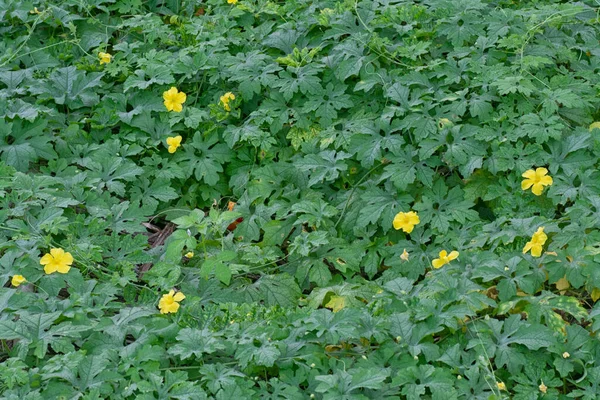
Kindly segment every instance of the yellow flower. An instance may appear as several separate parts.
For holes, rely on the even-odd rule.
[[[99,52],[98,55],[100,60],[100,64],[107,64],[111,62],[112,56],[111,54],[103,52]]]
[[[592,131],[594,129],[600,129],[600,122],[597,121],[590,124],[589,129],[589,131]]]
[[[544,227],[539,227],[536,232],[532,236],[530,241],[526,243],[525,247],[523,249],[523,254],[531,250],[531,255],[534,257],[540,257],[542,252],[542,248],[545,243],[547,239],[547,235],[544,232]]]
[[[409,260],[409,254],[405,248],[404,250],[400,257],[402,260],[407,261]]]
[[[37,7],[34,7],[34,9],[29,11],[30,14],[41,14],[41,10],[40,12]]]
[[[68,273],[74,260],[71,254],[67,252],[60,248],[52,248],[49,253],[45,254],[40,260],[40,264],[44,266],[44,270],[46,274],[51,274],[57,272],[64,274]]]
[[[566,359],[570,357],[570,353],[566,352],[565,351],[562,355],[563,358]]]
[[[164,294],[161,298],[158,306],[162,314],[171,313],[176,313],[180,306],[179,302],[185,299],[185,295],[181,292],[175,293],[173,289],[168,294]]]
[[[416,212],[412,211],[405,213],[400,211],[394,218],[393,223],[393,227],[397,230],[402,229],[406,233],[411,233],[413,230],[415,225],[419,224],[420,220]]]
[[[543,380],[539,386],[539,389],[542,393],[546,394],[547,390],[547,386],[543,383]]]
[[[182,136],[179,135],[174,137],[169,137],[166,139],[166,143],[168,146],[168,152],[172,154],[176,151],[178,147],[180,147],[182,139]]]
[[[163,93],[164,104],[168,111],[182,112],[182,105],[186,100],[186,94],[183,92],[178,92],[178,88],[172,87],[168,90]]]
[[[505,391],[506,390],[506,386],[504,382],[497,382],[496,384],[497,388],[501,391]]]
[[[522,181],[521,186],[523,190],[527,190],[531,187],[534,194],[538,196],[542,194],[544,186],[549,186],[553,184],[553,180],[551,176],[547,175],[549,171],[545,168],[538,168],[534,171],[533,169],[528,170],[522,174],[522,177],[527,178]]]
[[[432,264],[434,268],[438,269],[447,264],[451,261],[455,259],[459,256],[459,252],[457,251],[452,251],[448,254],[446,250],[443,250],[439,252],[439,258],[432,261]]]
[[[231,109],[229,103],[230,101],[235,100],[235,96],[232,92],[228,92],[224,94],[224,95],[220,97],[220,102],[225,110],[229,112]],[[234,1],[237,2],[237,0]]]
[[[26,282],[26,278],[24,276],[20,275],[14,275],[11,280],[11,282],[12,286],[17,287],[25,282]]]
[[[185,257],[189,259],[193,258],[194,257],[194,253],[193,252],[189,252],[185,254]]]
[[[227,3],[230,4],[237,4],[238,0],[227,0]]]

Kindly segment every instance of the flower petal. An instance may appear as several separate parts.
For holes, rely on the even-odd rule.
[[[398,212],[400,213],[396,214],[393,220],[393,225],[394,229],[399,230],[402,228],[402,217],[403,213],[402,212]]]
[[[64,264],[71,265],[74,261],[74,259],[70,252],[65,252],[63,258],[62,256],[61,262],[66,263]]]
[[[50,264],[44,266],[44,272],[49,275],[57,271],[56,265],[54,263],[50,263]]]
[[[531,254],[533,257],[540,257],[542,252],[542,245],[536,244],[532,245]]]
[[[530,188],[534,183],[534,181],[530,179],[526,179],[521,182],[521,186],[522,190],[526,190]]]
[[[553,184],[553,180],[551,176],[547,175],[540,178],[539,183],[543,185],[544,186],[549,186]]]
[[[447,256],[447,251],[445,250],[443,250],[439,252],[439,257],[442,258],[446,258]]]
[[[441,268],[445,263],[442,259],[434,259],[432,262],[432,266],[437,269]]]
[[[46,265],[52,263],[54,259],[54,257],[50,254],[45,254],[40,260],[40,264],[42,265]]]
[[[412,212],[412,213],[409,217],[409,222],[414,225],[418,224],[420,223],[420,219],[418,215],[416,213]]]
[[[11,280],[11,282],[12,286],[17,287],[21,285],[22,283],[26,282],[26,278],[24,276],[20,275],[14,275]]]
[[[174,295],[174,300],[177,302],[181,301],[187,297],[181,292],[179,292]]]
[[[447,255],[448,260],[453,260],[459,257],[459,252],[457,251],[452,251]]]
[[[543,186],[541,183],[537,183],[532,186],[532,193],[538,196],[539,196],[542,194],[543,190]]]
[[[522,175],[522,177],[529,179],[534,179],[536,175],[534,170],[532,169],[525,171]]]
[[[64,264],[60,265],[58,265],[56,269],[57,272],[64,274],[68,273],[71,268],[71,266]]]
[[[548,174],[548,170],[546,168],[540,167],[536,169],[535,174],[538,177],[536,178],[541,178],[546,175]]]
[[[531,241],[535,244],[544,245],[547,240],[547,235],[543,232],[536,233],[538,232],[536,232],[533,236]]]
[[[59,248],[53,248],[50,250],[50,254],[55,258],[57,258],[63,256],[65,252],[64,251],[63,249]]]

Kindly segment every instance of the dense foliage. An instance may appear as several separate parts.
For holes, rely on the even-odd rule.
[[[7,399],[439,399],[600,399],[600,306],[594,306],[600,295],[600,132],[593,123],[600,118],[600,4],[596,1],[420,0],[294,0],[275,2],[264,0],[97,0],[0,1],[0,273],[5,284],[0,290],[0,394]]]

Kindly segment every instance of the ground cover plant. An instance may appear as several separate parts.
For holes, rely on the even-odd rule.
[[[595,399],[600,398],[600,197],[600,2],[594,1],[391,0],[293,1],[239,0],[177,1],[106,0],[0,1],[0,274],[4,282],[0,292],[0,394],[7,399]]]

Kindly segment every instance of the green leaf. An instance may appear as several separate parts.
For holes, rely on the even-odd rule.
[[[13,321],[6,320],[4,321],[0,321],[0,339],[7,340],[30,340],[30,336],[28,331],[24,325]]]
[[[50,143],[50,139],[44,131],[47,125],[47,121],[40,119],[32,123],[22,121],[17,119],[10,123],[4,121],[0,121],[0,158],[7,164],[14,167],[19,171],[26,172],[32,162],[36,161],[40,158],[48,160],[54,159],[56,155]]]
[[[222,283],[229,285],[232,276],[232,272],[230,268],[227,264],[238,256],[235,252],[226,250],[219,253],[216,257],[205,260],[202,265],[200,271],[200,275],[205,278],[207,278],[212,275],[216,276]]]
[[[111,378],[106,373],[107,361],[108,361],[104,355],[91,355],[84,358],[78,366],[78,374],[79,378],[76,385],[82,393],[92,388],[97,387]],[[119,377],[118,373],[114,372],[112,374],[112,379]]]
[[[294,278],[286,274],[280,274],[276,275],[264,275],[253,284],[247,294],[253,301],[263,300],[269,305],[278,305],[282,307],[292,307],[297,305],[301,292]]]
[[[251,362],[259,366],[272,367],[281,354],[279,350],[272,344],[263,343],[260,347],[256,347],[254,344],[244,345],[240,346],[236,354],[236,358],[241,364],[242,368],[246,368]]]
[[[229,285],[232,277],[232,272],[229,267],[225,264],[219,263],[221,264],[217,264],[214,268],[214,273],[217,278],[223,283],[226,285]]]
[[[155,64],[150,64],[143,69],[137,70],[131,75],[127,79],[124,84],[124,91],[126,92],[133,88],[142,89],[146,89],[154,84],[160,85],[173,83],[175,80],[171,73],[171,69],[168,66]]]
[[[328,126],[332,121],[336,119],[338,115],[337,111],[346,108],[351,108],[354,104],[349,95],[345,94],[346,86],[341,84],[336,84],[335,86],[330,82],[325,89],[312,98],[312,96],[304,103],[303,112],[310,112],[315,111],[315,116],[320,118],[320,124],[323,126]]]
[[[327,151],[323,151],[317,154],[311,154],[307,155],[303,158],[296,161],[295,166],[302,171],[310,171],[311,173],[308,185],[312,186],[318,183],[333,181],[338,178],[341,172],[347,170],[348,166],[343,160],[350,158],[350,155],[344,152]]]
[[[225,349],[224,343],[212,332],[206,329],[201,330],[189,328],[185,328],[180,330],[177,336],[177,344],[170,347],[169,352],[171,355],[179,356],[183,361],[193,356],[200,358],[202,358],[204,354],[211,354]]]
[[[263,231],[264,229],[264,234],[262,243],[267,246],[281,245],[283,241],[287,238],[292,228],[293,228],[294,222],[291,218],[283,221],[277,220],[273,220],[268,222],[262,226]]]
[[[551,332],[546,328],[542,326],[536,326],[532,325],[530,326],[523,326],[519,328],[515,334],[511,336],[510,342],[524,345],[531,350],[538,350],[543,347],[548,347],[554,344],[556,340]]]
[[[220,180],[220,173],[223,172],[223,164],[231,158],[231,153],[226,145],[221,143],[216,143],[220,140],[217,135],[212,134],[205,137],[199,132],[195,132],[190,146],[185,147],[187,161],[185,164],[190,173],[193,171],[194,175],[198,181],[202,180],[209,185],[214,185]]]
[[[98,103],[99,97],[94,89],[102,84],[101,80],[105,73],[94,72],[89,73],[79,70],[74,66],[69,66],[53,71],[48,80],[39,83],[32,92],[36,94],[41,94],[48,98],[52,99],[59,105],[65,104],[74,109],[86,106],[92,106]]]
[[[352,375],[352,380],[351,384],[349,388],[350,391],[362,388],[375,389],[379,389],[383,387],[383,382],[388,378],[390,374],[388,369],[377,370],[361,368],[362,369],[351,370],[347,371]]]

